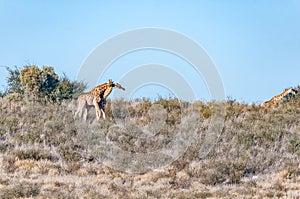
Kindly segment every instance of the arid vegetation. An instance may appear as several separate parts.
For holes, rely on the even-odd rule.
[[[281,198],[300,198],[300,99],[299,95],[271,108],[264,108],[254,104],[250,105],[230,100],[223,102],[197,102],[189,103],[174,99],[158,99],[154,102],[146,99],[131,101],[118,100],[108,101],[106,110],[107,120],[96,121],[94,111],[89,111],[87,123],[79,118],[73,118],[76,107],[76,94],[83,85],[66,79],[71,88],[68,97],[63,97],[65,91],[58,92],[59,88],[67,88],[62,85],[64,80],[54,75],[56,84],[54,88],[45,88],[43,96],[29,97],[33,90],[39,93],[42,85],[46,86],[46,82],[27,87],[21,82],[14,81],[21,90],[12,90],[12,84],[0,99],[0,198],[148,198]],[[110,166],[106,164],[109,150],[103,143],[109,143],[133,154],[140,153],[145,154],[160,150],[171,142],[177,134],[190,127],[194,117],[198,118],[195,136],[185,152],[169,164],[142,172],[123,172],[117,161],[130,164],[126,157],[116,160],[116,165]],[[204,158],[199,152],[214,114],[214,106],[225,106],[224,126],[214,147]]]

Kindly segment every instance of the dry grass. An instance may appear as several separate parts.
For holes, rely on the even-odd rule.
[[[96,122],[93,109],[89,111],[87,122],[83,122],[80,118],[73,118],[75,102],[69,101],[44,104],[40,103],[26,102],[16,95],[10,95],[0,99],[0,198],[146,198],[300,198],[300,97],[298,96],[272,108],[267,108],[230,101],[218,104],[226,107],[225,124],[221,134],[212,151],[207,156],[202,157],[199,152],[214,112],[215,103],[195,102],[191,104],[174,99],[159,99],[153,103],[147,100],[139,100],[128,102],[121,100],[107,102],[107,112],[108,120]],[[154,153],[172,142],[178,133],[182,133],[191,126],[190,121],[194,121],[196,116],[199,121],[196,132],[187,150],[176,159],[165,165],[155,164],[155,159],[149,159],[152,163],[152,167],[139,173],[130,173],[118,170],[124,162],[131,168],[132,161],[128,155],[112,154],[120,156],[113,163],[109,163],[111,149],[107,143],[117,146],[124,151],[134,154],[142,153],[149,154]],[[167,155],[161,155],[156,160],[169,159]],[[138,167],[132,167],[132,171]]]

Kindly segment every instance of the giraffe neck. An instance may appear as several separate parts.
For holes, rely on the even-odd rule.
[[[283,100],[285,100],[283,99],[290,96],[288,95],[295,95],[299,92],[295,90],[290,88],[291,89],[286,89],[285,91],[278,95],[273,97],[271,100],[267,101],[262,104],[264,106],[269,106],[269,105],[278,103]]]
[[[273,96],[272,102],[276,103],[279,102],[286,96],[293,91],[290,90],[292,89],[288,89],[286,90],[280,94],[274,97]]]
[[[108,87],[105,91],[103,95],[103,98],[106,99],[112,91],[113,89],[113,87]]]

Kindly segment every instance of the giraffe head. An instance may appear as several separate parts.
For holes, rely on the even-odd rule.
[[[120,83],[114,83],[110,78],[107,83],[108,87],[110,87],[114,88],[115,87],[119,89],[125,90],[126,89],[119,84]]]
[[[285,92],[286,93],[285,98],[287,98],[297,95],[298,92],[299,91],[292,88],[288,88],[290,89],[286,89]]]
[[[283,101],[287,100],[287,99],[296,95],[297,95],[298,91],[292,88],[288,88],[287,90],[286,88],[283,94],[285,94],[281,97],[283,97],[282,100]]]
[[[119,83],[114,83],[113,82],[112,87],[115,87],[119,89],[125,90],[124,86],[123,88]]]
[[[290,94],[291,93],[295,95],[298,93],[298,90],[291,88]]]
[[[113,83],[113,82],[110,78],[107,83],[106,83],[109,88]]]

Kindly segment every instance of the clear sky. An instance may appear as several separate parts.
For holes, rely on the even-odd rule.
[[[0,0],[0,66],[22,66],[30,64],[53,66],[59,74],[65,73],[72,79],[76,79],[78,73],[83,62],[96,47],[109,38],[122,32],[138,28],[155,27],[173,30],[183,34],[195,41],[202,47],[213,61],[222,79],[227,97],[228,96],[239,101],[252,102],[262,102],[281,92],[285,88],[299,85],[300,63],[300,0],[249,0],[245,1],[235,0],[207,0],[183,1],[179,0],[125,1],[82,1],[36,0]],[[195,91],[198,99],[207,99],[207,91],[202,91],[201,80],[197,80],[187,69],[182,71],[183,61],[167,53],[149,50],[126,55],[107,72],[106,76],[118,80],[123,75],[117,72],[120,65],[128,64],[122,69],[123,73],[139,65],[151,63],[159,63],[166,64],[183,74]],[[4,86],[7,75],[4,68],[0,68],[0,88]],[[160,93],[159,89],[152,87],[153,93],[140,90],[138,94],[146,96]]]

